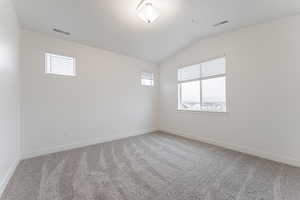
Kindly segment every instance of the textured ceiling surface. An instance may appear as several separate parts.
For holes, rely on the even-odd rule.
[[[13,0],[22,28],[43,33],[60,38],[65,39],[127,55],[156,63],[161,61],[200,38],[206,37],[210,35],[230,30],[249,25],[263,22],[277,18],[296,14],[300,12],[300,0],[228,0],[224,1],[216,0],[152,0],[153,4],[160,13],[160,17],[152,24],[147,24],[137,17],[136,8],[140,0]],[[72,34],[67,36],[54,32],[53,28],[61,29]],[[223,26],[213,27],[213,25],[227,19],[229,23]]]

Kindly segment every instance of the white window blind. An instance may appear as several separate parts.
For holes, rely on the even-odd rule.
[[[219,112],[226,112],[226,58],[218,58],[195,65],[185,67],[178,69],[178,109],[181,110],[204,111]]]
[[[209,61],[202,63],[201,64],[201,77],[207,77],[221,74],[225,74],[225,58],[221,58],[217,59]]]
[[[144,86],[153,86],[154,84],[154,74],[149,72],[142,72],[141,75],[141,85]]]
[[[76,75],[75,64],[75,59],[74,57],[70,57],[53,54],[47,53],[45,55],[45,72],[48,74],[64,75],[69,76],[74,76]]]
[[[196,79],[200,78],[200,65],[192,65],[194,66],[190,66],[183,68],[179,69],[178,72],[178,81],[183,81]]]

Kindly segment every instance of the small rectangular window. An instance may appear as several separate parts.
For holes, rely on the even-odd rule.
[[[178,69],[178,109],[181,110],[202,111],[219,112],[226,112],[226,58],[219,58],[198,64]]]
[[[70,57],[53,54],[47,53],[45,55],[45,73],[50,74],[63,75],[70,76],[74,76],[76,75],[75,64],[75,59],[74,57]]]
[[[144,86],[154,86],[154,74],[152,73],[146,72],[142,72],[141,77],[141,85]]]

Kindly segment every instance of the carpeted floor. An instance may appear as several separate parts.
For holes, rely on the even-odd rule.
[[[162,133],[153,133],[140,136],[68,151],[53,154],[22,161],[16,171],[3,195],[1,200],[279,200],[300,200],[300,169],[243,154],[218,147]]]

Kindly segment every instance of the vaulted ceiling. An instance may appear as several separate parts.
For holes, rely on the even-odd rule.
[[[227,31],[252,24],[260,23],[277,18],[300,13],[300,0],[152,0],[153,5],[159,10],[160,16],[153,24],[147,24],[137,17],[136,8],[140,0],[13,0],[15,5],[20,22],[23,28],[48,34],[56,37],[74,41],[142,59],[156,63],[161,61],[200,38],[206,37],[212,34]],[[68,36],[54,32],[52,28],[57,28],[72,33]],[[216,27],[212,25],[227,19],[230,23]]]

